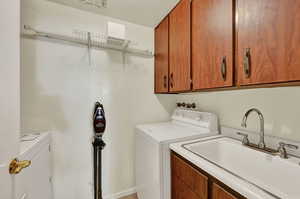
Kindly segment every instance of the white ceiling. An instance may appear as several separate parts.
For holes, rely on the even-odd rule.
[[[107,0],[107,8],[97,8],[87,5],[82,4],[79,0],[49,0],[69,6],[84,10],[103,15],[127,21],[138,24],[147,26],[154,27],[158,24],[176,4],[180,0]]]

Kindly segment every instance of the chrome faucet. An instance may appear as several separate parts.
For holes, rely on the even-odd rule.
[[[258,109],[254,108],[252,108],[246,112],[243,118],[241,126],[245,128],[247,127],[247,120],[250,113],[255,112],[256,112],[259,117],[260,121],[260,139],[258,145],[250,143],[249,139],[248,138],[248,134],[237,132],[238,135],[243,137],[242,142],[243,145],[252,149],[267,153],[273,155],[279,155],[281,158],[286,159],[288,158],[288,154],[286,148],[294,149],[295,150],[299,148],[299,146],[285,143],[280,141],[278,149],[267,148],[264,140],[264,119],[263,115]]]
[[[263,115],[258,109],[254,108],[253,108],[249,110],[245,113],[245,114],[243,118],[241,126],[245,128],[247,127],[247,121],[248,117],[251,112],[256,112],[258,114],[260,121],[260,140],[258,144],[258,147],[261,149],[265,149],[266,147],[264,139],[264,119]]]

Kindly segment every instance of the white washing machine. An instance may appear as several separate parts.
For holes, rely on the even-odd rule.
[[[171,179],[170,156],[170,151],[169,146],[171,143],[188,140],[211,136],[218,134],[218,120],[216,114],[183,109],[177,108],[172,115],[172,120],[168,122],[142,125],[138,125],[136,128],[136,186],[139,199],[171,199]]]

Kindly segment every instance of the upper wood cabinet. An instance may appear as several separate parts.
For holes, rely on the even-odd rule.
[[[191,5],[192,13],[192,25],[191,29],[192,39],[192,70],[193,90],[233,86],[233,44],[234,10],[234,5],[233,0],[193,0]]]
[[[223,89],[296,85],[300,85],[300,0],[181,0],[170,13],[168,18],[161,23],[156,30],[155,44],[157,53],[155,63],[155,92],[160,93],[178,93],[182,92],[212,89]]]
[[[243,85],[262,84],[300,80],[300,0],[238,0],[237,7],[238,16],[237,33],[237,46],[238,84]]]
[[[190,17],[191,19],[190,12],[190,0],[181,0],[177,5],[171,12],[169,15],[169,51],[169,83],[170,87],[169,90],[172,92],[190,91],[191,87],[191,78],[190,55]]]
[[[167,17],[156,27],[155,32],[155,93],[166,93],[168,92],[169,82],[169,18]]]

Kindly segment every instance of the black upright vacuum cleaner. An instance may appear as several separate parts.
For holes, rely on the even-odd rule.
[[[105,144],[102,138],[105,131],[106,126],[106,122],[104,109],[103,105],[99,102],[96,102],[94,112],[93,118],[94,134],[93,146],[94,160],[94,199],[102,199],[102,179],[101,181],[102,173],[102,150],[104,149],[105,145]]]

